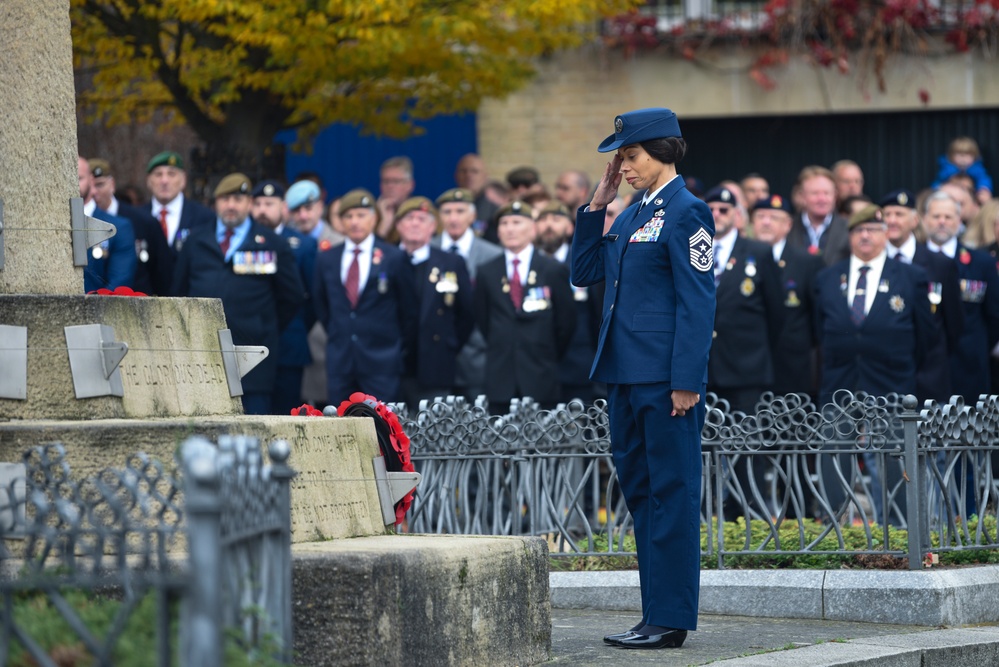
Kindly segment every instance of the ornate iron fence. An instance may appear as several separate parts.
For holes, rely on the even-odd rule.
[[[833,553],[906,555],[912,568],[920,567],[927,550],[939,551],[998,547],[995,529],[996,481],[992,473],[992,458],[999,449],[999,396],[982,396],[975,406],[965,406],[960,396],[943,405],[928,401],[920,412],[913,397],[854,395],[844,390],[819,407],[803,395],[763,396],[753,414],[731,411],[726,402],[709,393],[703,434],[702,523],[707,526],[704,553],[717,559],[720,568],[731,555]],[[625,543],[631,520],[617,485],[605,402],[586,407],[576,401],[545,412],[529,399],[514,401],[507,415],[490,415],[482,398],[473,406],[460,397],[449,397],[409,412],[404,405],[392,405],[412,442],[413,461],[424,477],[409,515],[408,530],[423,533],[516,534],[549,535],[556,553],[592,555],[628,555]],[[734,543],[726,539],[723,522],[741,517],[745,521],[743,538]],[[849,525],[863,527],[863,548],[847,548],[843,527]],[[907,529],[907,548],[890,547],[892,530]]]
[[[8,664],[13,641],[22,647],[33,665],[56,667],[56,660],[15,612],[15,601],[30,595],[56,610],[72,634],[63,643],[101,667],[114,664],[114,651],[137,609],[149,595],[154,597],[156,665],[216,666],[222,664],[224,638],[235,628],[247,649],[274,646],[275,658],[290,662],[291,638],[290,480],[295,474],[286,463],[291,450],[285,441],[269,444],[270,465],[264,465],[258,440],[223,436],[217,446],[201,438],[190,438],[179,448],[179,470],[167,471],[161,463],[141,453],[131,456],[123,469],[106,469],[91,478],[73,479],[63,445],[51,444],[29,450],[24,457],[24,477],[14,478],[0,491],[0,563],[5,570],[0,580],[3,617],[0,623],[0,664]],[[108,627],[96,631],[66,597],[76,591],[97,592],[119,604]],[[171,628],[179,613],[179,639]],[[21,567],[12,576],[11,565]]]

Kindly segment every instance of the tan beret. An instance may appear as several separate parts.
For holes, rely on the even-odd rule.
[[[848,222],[848,229],[851,230],[861,224],[872,222],[883,223],[882,209],[874,204],[870,204],[851,216]]]
[[[217,198],[225,195],[240,194],[250,195],[252,190],[252,184],[249,178],[245,175],[241,173],[232,173],[222,178],[214,190],[213,196]]]
[[[98,158],[93,158],[88,161],[92,175],[96,178],[112,175],[110,164],[105,160]]]
[[[433,204],[428,198],[421,196],[406,199],[399,207],[396,212],[396,220],[399,220],[408,213],[413,211],[420,210],[429,213],[436,218],[437,214],[437,210]]]
[[[527,217],[533,220],[534,218],[531,206],[524,202],[519,200],[514,200],[505,205],[498,210],[494,217],[494,221],[499,221],[502,217],[510,215],[518,215]]]
[[[474,203],[474,196],[470,190],[463,188],[453,188],[446,191],[437,198],[435,203],[439,207],[446,203]]]
[[[376,200],[370,192],[362,188],[358,188],[348,192],[340,198],[340,205],[339,209],[341,214],[352,208],[368,208],[376,210]]]

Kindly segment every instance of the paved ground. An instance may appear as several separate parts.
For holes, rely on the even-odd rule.
[[[935,629],[926,627],[830,621],[739,617],[706,615],[700,617],[698,631],[690,634],[682,648],[651,651],[627,650],[607,646],[601,640],[605,634],[627,630],[638,621],[639,615],[634,612],[564,609],[552,609],[552,649],[555,664],[579,666],[599,665],[612,667],[617,666],[653,665],[675,666],[702,665],[753,654],[762,654],[779,648],[783,654],[793,646],[800,647],[853,639],[927,632]]]

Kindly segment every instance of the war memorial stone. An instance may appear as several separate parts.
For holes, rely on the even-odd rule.
[[[120,463],[139,450],[170,467],[178,446],[193,434],[216,440],[223,435],[254,435],[263,445],[281,438],[291,444],[290,466],[298,473],[291,486],[291,528],[294,550],[295,654],[323,656],[310,664],[390,664],[417,647],[426,665],[485,660],[492,664],[532,664],[550,658],[547,551],[541,539],[510,537],[475,538],[395,536],[390,502],[386,513],[385,490],[393,486],[375,463],[380,454],[372,419],[242,415],[240,378],[266,350],[233,347],[219,300],[83,295],[83,266],[88,248],[114,232],[110,226],[83,216],[76,179],[77,145],[68,0],[5,0],[0,6],[0,101],[5,125],[0,135],[0,368],[0,461],[16,472],[26,450],[41,443],[62,442],[73,477],[82,478]],[[335,611],[359,604],[378,622],[378,638],[364,646],[356,642],[359,632]],[[485,632],[482,613],[495,615],[497,627],[517,617],[516,632]],[[332,572],[363,572],[365,576],[335,577]],[[433,581],[434,585],[419,589],[414,584]]]

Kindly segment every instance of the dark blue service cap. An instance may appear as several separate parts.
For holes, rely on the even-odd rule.
[[[607,137],[598,148],[598,152],[612,152],[624,146],[654,139],[682,136],[675,112],[665,108],[647,108],[633,111],[617,116],[614,121],[614,127],[615,133]]]
[[[734,195],[729,189],[720,186],[710,189],[705,195],[704,198],[705,203],[719,202],[731,205],[735,205],[737,201]]]
[[[252,195],[254,198],[263,196],[270,197],[275,197],[283,199],[285,195],[285,190],[282,184],[274,180],[264,180],[256,185],[253,190]]]
[[[904,189],[900,189],[891,192],[883,196],[877,203],[880,207],[891,206],[902,206],[912,209],[916,209],[916,197],[912,192]]]
[[[756,201],[753,207],[752,211],[761,210],[781,210],[790,214],[792,211],[788,200],[780,195],[774,194]]]

